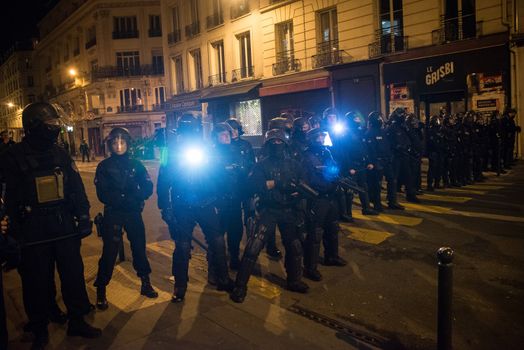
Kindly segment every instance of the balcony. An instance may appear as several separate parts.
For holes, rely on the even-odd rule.
[[[117,106],[117,113],[137,113],[144,112],[144,105],[134,105],[130,106]]]
[[[137,30],[133,30],[129,31],[114,31],[112,34],[112,38],[115,39],[123,39],[138,38],[139,36],[139,31]]]
[[[96,45],[97,44],[96,37],[91,39],[87,42],[86,41],[85,48],[86,50]]]
[[[231,11],[230,16],[231,14],[231,19],[235,19],[249,13],[249,2],[246,0],[238,0],[239,3],[231,7]]]
[[[459,16],[452,18],[445,18],[445,16],[441,16],[440,24],[440,28],[432,31],[432,40],[433,44],[442,44],[465,39],[474,38],[482,35],[482,27],[483,21],[476,21],[474,14],[466,15],[462,16],[460,11]]]
[[[317,68],[331,65],[343,63],[343,54],[346,53],[342,50],[339,50],[339,45],[338,41],[334,40],[335,41],[328,41],[317,44],[317,54],[312,56],[312,62],[313,68]]]
[[[141,65],[139,66],[124,67],[114,66],[110,66],[98,67],[92,70],[91,74],[93,80],[97,80],[109,78],[130,77],[135,76],[164,75],[164,70],[162,66],[152,65]]]
[[[185,34],[187,38],[191,38],[195,36],[200,33],[200,28],[199,21],[195,21],[195,22],[185,26]]]
[[[254,66],[251,66],[247,67],[243,67],[232,71],[232,75],[231,82],[235,82],[239,80],[249,78],[254,76]]]
[[[221,13],[214,13],[213,15],[207,16],[206,21],[206,27],[207,29],[211,29],[220,25],[224,23],[223,17]]]
[[[176,31],[169,33],[168,34],[168,45],[169,43],[171,45],[181,41],[181,34],[180,30],[176,30]]]
[[[167,110],[172,109],[172,105],[170,103],[164,102],[165,103],[157,104],[153,104],[152,106],[152,110],[155,111],[163,111]]]
[[[296,72],[301,70],[301,65],[299,60],[294,58],[294,53],[290,51],[285,51],[287,52],[282,52],[277,54],[276,58],[276,62],[272,64],[273,76],[284,74],[288,72],[294,71]]]
[[[368,51],[370,59],[371,58],[406,51],[408,48],[408,37],[406,36],[400,35],[400,32],[384,33],[380,30],[378,30],[375,35],[376,38],[374,42],[368,45]]]
[[[209,86],[213,86],[222,84],[226,83],[226,74],[225,72],[223,73],[214,75],[210,75],[208,78],[208,80]]]
[[[161,28],[150,28],[148,31],[149,38],[150,37],[161,37],[162,35],[162,33]]]

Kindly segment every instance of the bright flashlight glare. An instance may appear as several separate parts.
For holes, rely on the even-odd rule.
[[[199,165],[203,163],[204,159],[204,154],[202,150],[197,148],[191,148],[185,151],[185,159],[189,164],[194,165]]]
[[[336,123],[333,128],[333,131],[338,134],[342,133],[344,130],[344,125],[341,123]]]
[[[329,147],[333,146],[332,140],[331,139],[329,133],[326,133],[326,135],[324,139],[324,143],[323,145],[327,147]]]

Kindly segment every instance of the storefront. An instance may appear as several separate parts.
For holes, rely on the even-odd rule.
[[[177,128],[176,122],[179,117],[185,113],[190,113],[197,117],[202,117],[202,105],[200,101],[201,95],[201,91],[196,91],[194,92],[188,93],[174,96],[171,100],[167,101],[166,105],[169,106],[166,115],[166,129],[171,130]]]
[[[365,61],[355,62],[332,66],[327,69],[331,72],[331,79],[334,96],[335,106],[339,112],[343,114],[351,111],[359,113],[363,116],[367,116],[372,111],[380,111],[380,68],[379,66],[380,60],[367,60]]]
[[[509,102],[510,90],[509,50],[506,44],[479,49],[445,54],[384,64],[383,73],[385,87],[386,107],[389,113],[397,107],[404,107],[418,115],[423,120],[428,120],[427,116],[436,115],[443,109],[453,114],[473,109],[488,112],[495,110],[501,111]]]
[[[283,112],[290,112],[297,117],[309,117],[315,115],[321,116],[324,109],[328,107],[332,106],[332,96],[330,92],[331,84],[328,71],[320,70],[294,74],[264,80],[260,89],[260,94],[262,102],[262,121],[265,132],[270,119],[277,117]]]

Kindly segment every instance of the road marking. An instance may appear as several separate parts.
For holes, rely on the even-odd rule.
[[[455,203],[464,203],[471,200],[473,198],[471,197],[451,196],[440,195],[436,194],[431,194],[425,193],[422,195],[422,199],[434,200],[437,201]]]
[[[465,189],[468,190],[470,189],[475,190],[499,190],[505,187],[505,186],[490,185],[484,184],[476,184],[474,185],[467,185]]]
[[[150,243],[147,244],[147,248],[159,254],[169,258],[171,259],[175,246],[174,247],[174,242],[171,240],[161,240],[163,241],[158,241]]]
[[[448,188],[443,190],[444,193],[447,192],[464,194],[466,193],[468,194],[483,195],[487,193],[487,189],[484,191],[468,189],[463,187],[464,188]]]
[[[271,300],[281,295],[282,291],[278,286],[258,276],[252,275],[249,280],[248,287],[249,291]]]
[[[477,212],[459,211],[455,211],[450,214],[453,214],[458,215],[475,218],[489,219],[502,221],[513,222],[524,223],[524,217],[512,216],[503,215]]]
[[[443,214],[452,211],[452,208],[447,207],[437,206],[424,204],[408,203],[410,202],[406,203],[401,204],[407,208],[407,209],[419,212],[435,213],[439,213]]]
[[[385,231],[370,229],[359,227],[353,227],[346,224],[341,224],[342,227],[349,232],[348,238],[355,240],[361,241],[367,243],[376,245],[381,243],[394,235]]]
[[[416,226],[422,223],[422,218],[411,217],[392,214],[385,214],[383,213],[378,216],[367,216],[362,214],[358,211],[353,212],[353,216],[355,219],[368,221],[379,222],[388,224],[408,226]]]

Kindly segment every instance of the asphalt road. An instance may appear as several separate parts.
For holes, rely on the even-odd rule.
[[[195,246],[190,267],[190,287],[184,304],[176,305],[169,302],[172,289],[171,270],[171,254],[174,246],[156,208],[156,196],[147,201],[144,214],[147,231],[148,252],[153,270],[152,281],[161,294],[157,300],[147,300],[139,295],[139,281],[132,268],[129,246],[126,241],[127,260],[116,267],[114,277],[108,288],[109,310],[89,315],[90,321],[104,330],[103,338],[90,341],[66,337],[64,326],[50,325],[52,349],[82,348],[87,349],[165,349],[175,347],[197,349],[269,349],[349,349],[353,348],[436,349],[437,291],[437,272],[436,251],[441,245],[454,248],[453,343],[455,349],[520,349],[524,341],[523,307],[524,271],[524,164],[520,163],[513,171],[500,177],[490,174],[486,182],[458,189],[442,190],[422,196],[423,205],[408,205],[406,212],[391,212],[375,217],[360,216],[357,205],[354,209],[356,224],[343,225],[340,237],[341,255],[350,262],[345,268],[320,267],[325,279],[321,282],[308,282],[311,288],[309,295],[300,295],[286,291],[283,287],[285,276],[283,262],[270,261],[262,254],[256,276],[250,281],[249,294],[244,304],[234,304],[222,293],[207,285],[205,253]],[[10,349],[29,349],[30,336],[21,332],[25,317],[21,300],[20,283],[15,271],[4,275],[11,338]],[[101,248],[101,241],[94,234],[83,241],[83,253],[89,292],[93,302],[95,290],[92,285]],[[92,216],[102,209],[94,193],[93,180],[96,163],[84,163],[79,166],[92,206]],[[158,164],[153,162],[145,162],[152,176],[156,180]],[[198,229],[195,236],[202,238]]]

